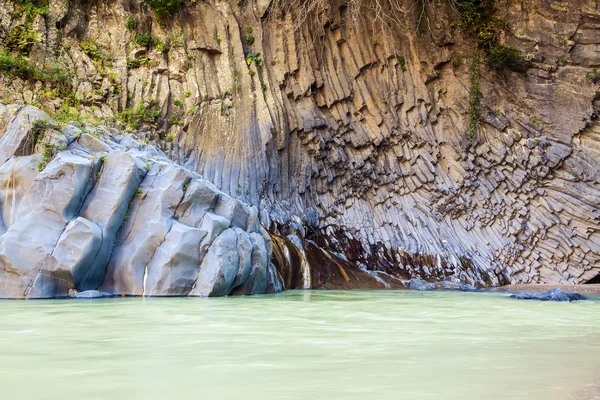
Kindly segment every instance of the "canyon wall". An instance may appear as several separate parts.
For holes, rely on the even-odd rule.
[[[30,16],[18,12],[19,4],[4,0],[0,2],[0,38],[5,42],[15,27],[29,23],[40,36],[28,49],[28,59],[40,66],[57,66],[71,73],[68,96],[56,91],[50,83],[7,76],[0,77],[0,95],[5,101],[38,105],[51,114],[66,114],[89,120],[118,119],[120,112],[142,106],[155,112],[138,127],[139,135],[156,142],[180,165],[196,171],[222,191],[262,209],[264,225],[278,235],[298,234],[304,246],[317,244],[360,266],[404,278],[453,279],[483,286],[507,283],[582,283],[596,278],[600,272],[600,125],[597,120],[600,54],[600,13],[596,2],[585,0],[564,1],[508,0],[495,2],[500,43],[519,49],[528,63],[522,68],[490,69],[483,57],[476,62],[480,69],[478,108],[472,130],[473,61],[477,41],[457,26],[460,16],[448,0],[397,1],[398,10],[382,9],[384,15],[394,14],[393,24],[376,10],[377,1],[367,1],[357,16],[345,2],[336,0],[306,15],[300,6],[282,7],[270,0],[222,1],[184,1],[181,9],[164,19],[138,1],[83,1],[49,0],[48,13]],[[140,33],[150,33],[154,41],[141,40]]]

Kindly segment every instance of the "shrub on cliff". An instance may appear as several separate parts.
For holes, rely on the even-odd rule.
[[[22,57],[14,57],[5,52],[0,52],[0,73],[9,77],[17,77],[26,80],[47,82],[63,88],[67,86],[70,82],[70,77],[68,71],[57,67],[51,68],[40,68],[26,58]]]
[[[126,109],[117,115],[118,120],[128,125],[134,129],[138,129],[142,123],[154,123],[160,114],[159,111],[153,110],[145,105],[144,102],[140,102],[136,107],[131,109]]]
[[[144,0],[144,3],[147,5],[155,12],[159,19],[163,20],[173,14],[177,12],[182,8],[183,4],[183,0]]]
[[[515,48],[498,44],[490,49],[488,52],[488,65],[493,69],[499,70],[507,67],[512,68],[520,68],[525,67],[527,63],[521,51]]]

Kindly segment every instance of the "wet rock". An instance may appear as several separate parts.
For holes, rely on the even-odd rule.
[[[447,281],[435,282],[427,282],[423,280],[419,279],[411,279],[409,283],[409,288],[414,290],[423,291],[448,290],[446,291],[459,291],[470,292],[479,291],[480,289],[472,285],[461,283]]]
[[[509,296],[514,299],[523,300],[551,301],[564,302],[568,302],[588,300],[586,297],[578,293],[571,292],[567,292],[557,288],[541,293],[519,293]]]
[[[89,291],[77,292],[71,293],[70,297],[78,299],[93,299],[104,298],[115,297],[112,294],[95,290],[87,290]]]

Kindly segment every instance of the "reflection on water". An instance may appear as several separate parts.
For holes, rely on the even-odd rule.
[[[463,399],[525,399],[529,400],[600,399],[600,301],[592,301],[566,304],[516,301],[497,294],[394,292],[295,292],[270,296],[209,299],[109,299],[93,301],[0,301],[0,399],[146,399]]]

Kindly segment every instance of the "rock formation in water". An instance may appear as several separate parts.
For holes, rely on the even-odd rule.
[[[196,174],[172,162],[154,146],[138,142],[132,137],[104,127],[67,125],[56,131],[54,121],[35,107],[0,106],[0,298],[34,298],[65,297],[73,292],[99,289],[110,294],[137,296],[207,296],[270,293],[282,290],[281,282],[271,260],[272,247],[269,235],[259,223],[257,210],[221,192]]]
[[[237,0],[174,1],[165,9],[162,1],[35,0],[32,8],[17,0],[0,0],[0,37],[6,52],[0,59],[0,94],[6,101],[37,104],[56,118],[119,119],[138,129],[139,136],[159,144],[177,163],[202,175],[222,191],[259,209],[275,238],[274,262],[292,287],[321,285],[307,279],[303,262],[321,262],[334,254],[333,267],[322,268],[322,275],[339,274],[340,282],[348,282],[340,265],[347,262],[358,274],[456,281],[482,286],[510,283],[585,283],[600,274],[600,126],[598,122],[600,11],[594,1],[480,0],[333,0],[329,1]],[[483,23],[465,11],[468,4],[486,12]],[[19,66],[19,73],[3,70],[6,63]]]

